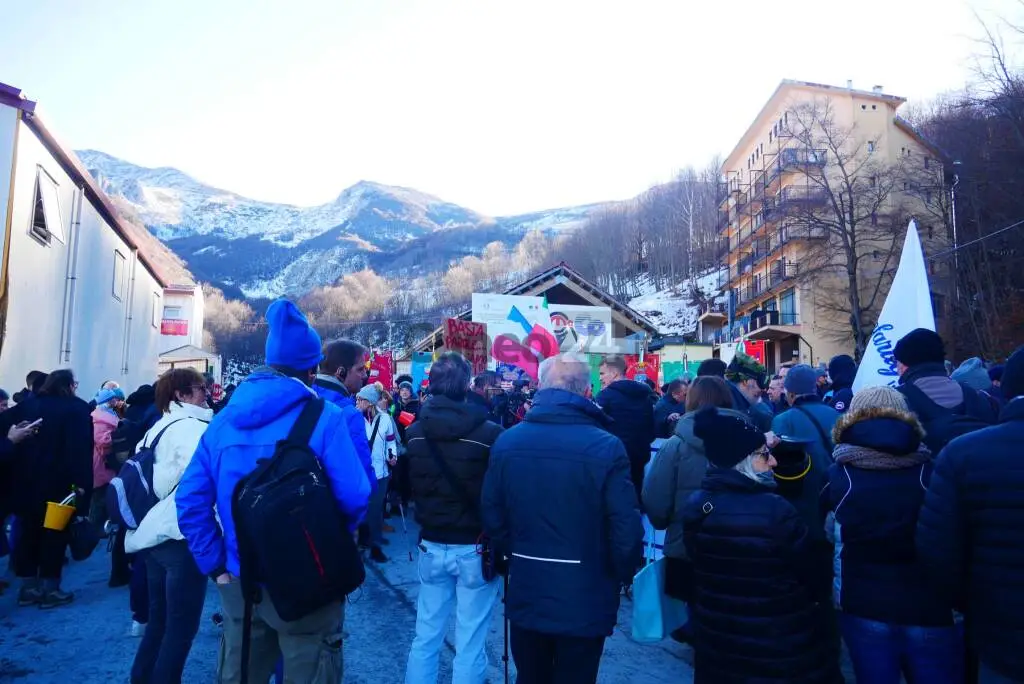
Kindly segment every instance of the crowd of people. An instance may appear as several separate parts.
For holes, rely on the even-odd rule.
[[[11,522],[0,551],[10,552],[20,606],[53,610],[75,600],[60,582],[73,531],[50,524],[47,515],[55,502],[70,501],[76,525],[110,540],[112,587],[130,585],[131,632],[141,637],[131,672],[132,683],[180,682],[212,580],[220,599],[219,682],[341,682],[346,596],[364,581],[363,562],[387,563],[389,518],[412,515],[418,524],[416,627],[406,665],[406,684],[436,683],[442,645],[455,618],[454,682],[483,683],[488,670],[486,642],[496,605],[505,601],[506,636],[521,684],[596,682],[605,645],[619,619],[620,602],[650,554],[643,519],[664,532],[664,596],[687,605],[689,620],[670,635],[695,649],[695,682],[713,684],[764,682],[841,683],[840,654],[845,643],[858,681],[884,684],[1024,681],[1024,593],[1016,573],[1024,564],[1024,473],[1016,457],[1024,440],[1024,347],[998,367],[973,358],[951,370],[939,335],[916,329],[894,345],[899,383],[852,392],[857,363],[844,355],[821,367],[785,363],[775,375],[747,354],[702,362],[695,377],[671,378],[660,391],[628,378],[622,357],[604,356],[596,394],[587,358],[566,353],[542,361],[535,382],[516,383],[508,392],[493,372],[476,373],[459,353],[444,353],[432,363],[425,393],[400,375],[392,388],[371,382],[368,349],[351,340],[323,341],[299,309],[282,299],[269,307],[265,364],[215,402],[208,378],[191,369],[174,369],[128,395],[115,381],[106,382],[84,401],[72,371],[33,372],[13,398],[0,393],[0,519]]]

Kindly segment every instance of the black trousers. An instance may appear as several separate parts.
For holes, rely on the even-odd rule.
[[[511,650],[518,675],[517,684],[595,684],[606,637],[572,637],[544,634],[520,628],[513,624],[510,628]]]
[[[32,507],[26,512],[18,515],[18,539],[13,551],[13,560],[16,574],[20,578],[33,578],[59,580],[62,572],[68,536],[66,531],[54,531],[43,527],[46,508],[45,501],[42,505]]]

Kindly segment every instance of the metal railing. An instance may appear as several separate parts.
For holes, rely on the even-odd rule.
[[[773,288],[783,283],[798,277],[799,273],[799,264],[791,261],[780,260],[772,264],[769,270],[769,288]]]

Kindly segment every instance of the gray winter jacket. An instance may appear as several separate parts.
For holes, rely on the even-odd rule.
[[[708,466],[703,443],[693,432],[695,411],[684,415],[677,423],[674,434],[660,449],[651,464],[645,477],[642,495],[645,512],[654,527],[660,530],[667,530],[664,548],[665,556],[676,558],[687,558],[683,534],[683,515],[686,502],[694,492],[699,491]],[[747,413],[721,408],[718,412],[752,423]]]

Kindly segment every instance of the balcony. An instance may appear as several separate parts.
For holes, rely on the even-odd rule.
[[[730,251],[730,240],[726,239],[720,239],[717,244],[716,251],[716,258],[720,261],[726,257]]]
[[[764,211],[772,220],[779,217],[789,215],[800,210],[807,211],[826,204],[828,200],[828,196],[826,192],[820,189],[803,186],[789,186],[782,189],[771,202],[766,204]]]
[[[722,302],[711,302],[702,306],[698,320],[700,322],[724,322],[728,317],[728,307],[726,303]]]
[[[792,261],[781,260],[773,263],[769,269],[768,282],[768,289],[772,289],[796,278],[799,276],[799,264]]]
[[[823,240],[828,238],[828,229],[823,226],[809,226],[795,222],[788,222],[780,227],[779,232],[780,240],[782,244],[798,241],[804,241]]]
[[[748,338],[755,340],[778,340],[800,334],[800,327],[799,316],[794,312],[781,312],[774,310],[756,310],[750,314]]]

